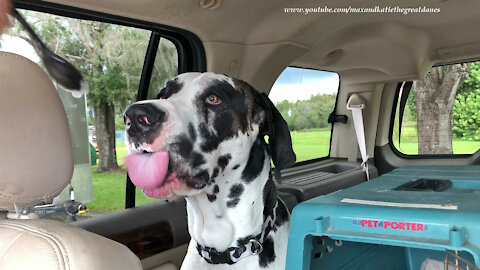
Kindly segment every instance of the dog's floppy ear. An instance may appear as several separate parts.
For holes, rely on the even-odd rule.
[[[165,87],[163,87],[157,94],[156,99],[162,99],[165,94]]]
[[[269,135],[268,144],[271,157],[276,169],[283,169],[292,166],[296,160],[296,156],[293,150],[291,136],[287,123],[269,98],[266,94],[255,91],[255,102],[263,108],[265,112],[265,122],[261,125],[260,134],[262,136]]]

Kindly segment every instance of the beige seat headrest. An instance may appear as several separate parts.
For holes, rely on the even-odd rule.
[[[73,168],[73,159],[69,128],[64,108],[56,90],[48,76],[38,65],[23,57],[12,53],[0,52],[0,116],[2,120],[0,130],[0,210],[12,210],[16,207],[21,208],[28,207],[50,200],[61,192],[71,179]]]

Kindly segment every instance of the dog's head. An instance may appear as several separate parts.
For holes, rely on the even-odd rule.
[[[232,171],[240,171],[239,175],[243,178],[255,178],[265,166],[266,153],[270,153],[275,165],[280,168],[287,167],[296,160],[292,148],[290,134],[286,123],[267,96],[258,92],[245,82],[222,75],[210,73],[186,73],[171,79],[160,92],[157,99],[138,102],[128,107],[124,115],[126,127],[127,147],[130,154],[126,158],[127,170],[134,184],[151,197],[171,197],[177,195],[190,195],[198,193],[216,181],[220,176]],[[264,141],[264,135],[269,135],[269,146]],[[254,179],[243,179],[248,182]]]

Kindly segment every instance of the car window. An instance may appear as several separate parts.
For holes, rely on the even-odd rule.
[[[391,139],[394,147],[401,153],[411,155],[438,155],[471,154],[480,149],[480,61],[477,62],[447,65],[432,68],[424,79],[411,82],[402,83],[399,93]]]
[[[309,160],[328,156],[330,148],[331,126],[328,122],[328,117],[334,109],[339,86],[339,78],[338,74],[331,72],[300,68],[292,67],[287,67],[277,79],[270,92],[269,97],[275,105],[287,122],[291,132],[293,148],[297,156],[297,162]]]
[[[143,29],[93,21],[75,19],[38,12],[20,10],[23,15],[52,50],[72,63],[82,74],[89,86],[89,93],[85,96],[75,95],[56,85],[66,111],[69,123],[74,153],[74,170],[71,187],[67,187],[54,201],[52,205],[36,208],[40,214],[58,213],[49,217],[67,221],[63,205],[73,195],[75,200],[86,205],[76,217],[87,218],[125,208],[126,172],[123,160],[127,153],[124,137],[123,109],[136,100],[139,83],[151,32]],[[15,23],[0,41],[0,50],[18,53],[43,66],[30,43],[29,38],[19,24]],[[158,53],[168,50],[170,62],[164,65],[162,56],[158,54],[152,86],[160,85],[167,77],[177,73],[177,57],[175,47],[167,40],[162,38]],[[164,68],[169,65],[167,73]]]

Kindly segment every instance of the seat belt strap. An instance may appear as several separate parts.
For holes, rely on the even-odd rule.
[[[361,166],[366,175],[367,181],[369,181],[368,161],[369,157],[367,154],[363,119],[362,110],[365,109],[365,103],[363,99],[357,94],[352,94],[347,102],[346,108],[352,112],[352,116],[357,140],[361,155],[362,159]]]

